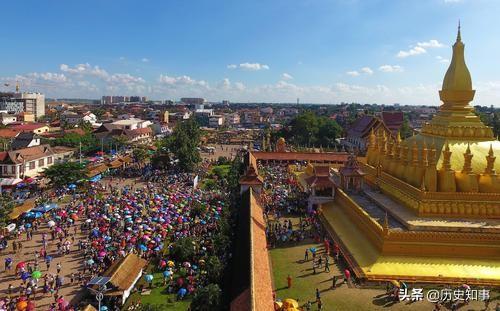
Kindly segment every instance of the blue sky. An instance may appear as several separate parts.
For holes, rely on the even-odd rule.
[[[500,49],[500,0],[403,0],[399,1],[313,0],[210,0],[132,1],[127,0],[45,1],[3,1],[1,37],[3,45],[0,49],[0,81],[12,84],[19,79],[24,90],[43,91],[49,96],[98,98],[102,95],[144,95],[154,99],[177,99],[183,96],[201,96],[210,100],[294,102],[298,96],[302,102],[337,103],[344,101],[389,104],[393,103],[439,105],[438,90],[451,56],[451,46],[455,39],[458,18],[462,20],[462,36],[466,46],[466,58],[477,92],[475,104],[500,106],[500,62],[497,56]]]

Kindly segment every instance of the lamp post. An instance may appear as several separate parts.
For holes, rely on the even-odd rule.
[[[98,311],[101,311],[101,302],[104,297],[104,293],[107,289],[106,285],[105,284],[100,286],[99,285],[99,289],[96,294],[96,299],[98,302]]]

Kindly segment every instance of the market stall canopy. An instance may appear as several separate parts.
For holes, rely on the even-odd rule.
[[[31,211],[35,206],[35,201],[33,200],[26,200],[22,205],[14,207],[12,211],[9,215],[9,218],[12,220],[17,219],[18,217],[24,213]]]
[[[22,179],[16,178],[0,178],[0,186],[13,186],[23,181]]]

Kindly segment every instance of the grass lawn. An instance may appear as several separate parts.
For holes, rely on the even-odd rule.
[[[142,302],[142,305],[151,304],[160,307],[159,310],[186,311],[191,303],[191,298],[180,301],[176,301],[176,294],[167,294],[166,287],[162,286],[163,277],[162,273],[154,273],[153,285],[154,287],[152,290],[150,295],[141,295],[137,292],[133,293],[128,299],[123,309],[121,310],[127,310],[128,306],[133,303],[139,300]],[[144,278],[140,278],[142,279],[136,284],[136,289],[138,285],[143,284],[146,289],[148,284],[144,281]]]
[[[221,170],[222,176],[226,176],[229,173],[231,166],[230,164],[224,164],[222,165],[218,165],[212,166],[209,172],[209,174],[214,174],[214,170]]]
[[[323,306],[323,310],[402,310],[433,310],[433,304],[423,301],[413,303],[403,302],[395,303],[385,299],[385,285],[375,286],[371,288],[350,288],[345,284],[339,284],[344,280],[335,264],[330,267],[331,273],[324,272],[324,268],[318,269],[316,274],[312,273],[311,253],[308,262],[303,262],[305,248],[316,247],[320,253],[324,253],[321,245],[315,244],[310,241],[297,245],[287,245],[270,250],[274,287],[278,299],[292,298],[298,300],[300,307],[308,301],[315,302],[315,289],[320,289]],[[496,301],[490,303],[489,309],[485,309],[485,302],[474,301],[459,310],[495,310]],[[332,278],[335,274],[339,275],[336,288],[332,289]],[[291,289],[287,288],[287,277],[289,273],[292,279]],[[490,294],[498,299],[496,291]],[[312,310],[317,310],[316,304],[314,302]]]

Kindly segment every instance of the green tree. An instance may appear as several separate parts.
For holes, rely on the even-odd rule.
[[[407,116],[405,116],[404,119],[403,123],[400,129],[400,134],[401,138],[405,139],[406,138],[412,136],[413,132],[413,131],[409,124],[409,120]]]
[[[127,137],[123,135],[118,135],[120,136],[113,136],[112,141],[113,146],[115,146],[117,150],[121,150],[124,147],[128,145],[128,141]]]
[[[49,179],[49,184],[56,187],[60,187],[65,186],[69,184],[74,183],[79,180],[86,178],[85,169],[83,165],[79,163],[75,162],[66,162],[62,163],[57,163],[45,169],[44,172],[45,177]]]
[[[222,281],[222,277],[224,270],[224,266],[218,257],[214,256],[210,256],[206,261],[206,266],[208,273],[209,271],[208,276],[209,282],[218,284]]]
[[[342,129],[335,120],[333,120],[325,116],[318,116],[310,110],[300,114],[296,117],[274,137],[283,137],[292,144],[296,146],[318,147],[323,146],[331,146],[335,145],[335,140],[342,134]]]
[[[177,240],[172,249],[171,253],[173,257],[177,260],[182,262],[187,261],[188,261],[194,256],[195,252],[194,245],[194,241],[193,239],[189,237],[184,237],[186,238],[181,238]]]
[[[147,150],[143,148],[137,147],[133,149],[133,156],[138,163],[145,163],[148,158],[149,158],[149,154]]]
[[[9,215],[12,211],[15,206],[15,205],[14,201],[10,198],[4,195],[0,196],[0,226],[3,227],[7,226],[10,221]]]
[[[198,289],[198,290],[192,300],[191,307],[193,311],[216,311],[221,310],[221,301],[222,295],[220,287],[216,284],[210,284],[205,287]]]
[[[174,129],[172,135],[167,138],[166,145],[178,160],[179,167],[184,171],[191,172],[196,168],[199,162],[201,162],[201,157],[197,148],[200,142],[200,130],[196,121],[192,118],[191,118],[183,122],[178,123]]]

